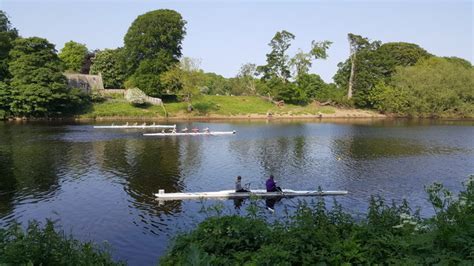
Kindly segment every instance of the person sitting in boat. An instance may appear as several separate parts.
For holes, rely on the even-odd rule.
[[[181,132],[186,133],[187,133],[188,129],[186,126],[185,128],[181,129]]]
[[[197,133],[199,132],[199,129],[195,127],[196,128],[192,128],[192,132]]]
[[[276,186],[276,182],[274,180],[274,176],[272,175],[271,174],[268,180],[267,178],[266,185],[267,192],[280,192],[282,191],[280,187]]]
[[[207,127],[202,130],[206,133],[210,133],[210,131],[208,127]]]
[[[238,192],[249,192],[249,190],[244,189],[241,184],[241,178],[242,180],[241,176],[237,176],[237,178],[235,184],[235,191]]]
[[[171,133],[176,133],[176,128],[173,128],[171,131]]]

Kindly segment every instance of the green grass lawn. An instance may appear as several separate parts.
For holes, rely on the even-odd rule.
[[[279,108],[273,104],[258,97],[252,96],[214,96],[206,95],[193,100],[194,111],[190,113],[187,112],[187,103],[181,102],[165,103],[164,105],[169,117],[178,117],[201,116],[213,115],[230,116],[255,114],[264,115],[270,112],[275,115],[283,114],[284,115],[291,115],[317,114],[320,112],[326,114],[334,113],[336,111],[331,107],[318,107],[314,105],[309,105],[303,106],[287,104]],[[86,118],[109,117],[165,117],[165,110],[160,106],[154,106],[136,107],[131,105],[121,96],[116,95],[103,102],[94,104],[89,112],[80,116]]]

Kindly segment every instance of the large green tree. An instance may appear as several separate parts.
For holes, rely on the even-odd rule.
[[[381,41],[370,41],[366,38],[356,35],[350,34],[349,38],[351,45],[351,55],[346,61],[338,64],[339,69],[334,77],[334,81],[339,87],[348,89],[348,98],[353,95],[355,104],[360,107],[372,107],[371,103],[368,99],[371,90],[381,81],[388,83],[397,66],[410,66],[416,64],[420,59],[424,59],[431,56],[427,51],[415,44],[400,42],[381,44]]]
[[[61,115],[67,110],[71,108],[71,97],[67,88],[66,80],[62,73],[62,64],[56,53],[55,47],[45,39],[37,37],[19,38],[13,42],[13,48],[10,52],[11,60],[9,66],[9,70],[12,75],[11,84],[12,93],[11,97],[12,101],[10,106],[13,114],[17,115],[34,116]]]
[[[371,93],[369,98],[373,103],[376,108],[382,111],[407,115],[424,116],[452,115],[472,117],[474,114],[474,68],[458,61],[454,61],[449,59],[436,57],[432,57],[428,59],[422,60],[413,66],[403,67],[397,67],[395,72],[389,84],[379,83]]]
[[[12,42],[18,37],[18,33],[16,29],[12,27],[7,15],[4,11],[0,10],[0,82],[5,81],[10,78],[10,74],[8,70],[9,53],[13,45]]]
[[[271,52],[266,55],[266,65],[258,66],[256,70],[263,75],[262,79],[267,80],[275,79],[279,79],[280,81],[287,82],[291,75],[289,63],[289,57],[286,52],[291,45],[291,41],[295,38],[295,35],[285,30],[276,33],[268,45],[271,47]]]
[[[61,50],[59,54],[59,58],[64,62],[66,70],[73,72],[80,72],[82,68],[88,54],[89,53],[86,45],[78,43],[73,41],[68,41]]]
[[[103,79],[104,87],[107,88],[123,88],[123,84],[125,80],[126,70],[124,59],[123,48],[118,48],[116,49],[106,49],[102,51],[97,52],[92,59],[92,65],[90,71],[91,74],[97,74],[101,73]]]
[[[165,88],[161,84],[159,75],[167,70],[177,62],[181,56],[181,44],[185,34],[185,21],[177,11],[163,9],[149,12],[137,17],[128,30],[124,38],[126,59],[128,68],[127,73],[130,77],[127,85],[138,87],[146,93],[155,96],[160,96]]]

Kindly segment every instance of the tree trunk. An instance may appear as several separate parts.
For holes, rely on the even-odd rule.
[[[354,76],[355,68],[355,63],[356,53],[355,50],[351,57],[351,69],[349,83],[347,96],[349,100],[350,99],[352,98],[352,92]]]

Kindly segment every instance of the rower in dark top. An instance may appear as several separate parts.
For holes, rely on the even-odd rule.
[[[244,189],[243,188],[241,184],[241,176],[237,176],[237,178],[235,184],[235,191],[238,192],[249,192],[248,190]]]
[[[267,192],[280,192],[282,191],[280,187],[276,186],[276,184],[274,180],[274,176],[272,175],[271,174],[268,180],[267,178],[266,185]]]

